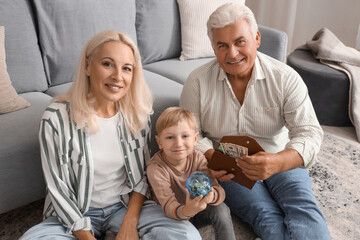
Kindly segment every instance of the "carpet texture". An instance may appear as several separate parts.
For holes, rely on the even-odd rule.
[[[309,170],[312,182],[314,193],[318,201],[319,206],[324,214],[327,221],[332,240],[340,240],[347,239],[351,240],[360,239],[360,231],[359,227],[360,221],[360,185],[357,181],[360,174],[360,144],[356,145],[350,144],[331,134],[325,134],[324,138],[318,158],[318,163]],[[0,215],[0,240],[10,240],[17,239],[30,227],[41,221],[41,216],[43,204],[43,199],[39,201]],[[253,240],[256,236],[246,223],[233,216],[235,231],[238,240]],[[204,240],[209,240],[214,239],[213,230],[211,226],[200,227],[200,232]]]
[[[313,190],[318,202],[319,206],[323,213],[327,222],[332,240],[355,240],[360,239],[360,228],[358,227],[360,223],[360,184],[357,182],[360,175],[360,145],[353,145],[346,142],[332,134],[325,134],[321,149],[318,155],[318,163],[313,166],[309,169],[309,174],[311,178]],[[256,236],[248,226],[236,217],[233,216],[236,236],[238,240],[247,240],[252,239]],[[203,239],[209,240],[213,238],[213,231],[210,226],[206,226],[200,229]]]

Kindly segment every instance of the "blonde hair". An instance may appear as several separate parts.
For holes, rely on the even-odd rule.
[[[229,25],[233,24],[239,19],[245,19],[248,23],[250,27],[251,32],[255,39],[257,34],[258,30],[257,22],[253,13],[245,4],[245,0],[241,3],[237,3],[233,2],[226,3],[215,10],[210,16],[207,22],[207,29],[208,37],[213,45],[213,37],[212,30],[216,28],[223,28]]]
[[[132,81],[128,91],[118,102],[118,106],[121,110],[123,115],[126,127],[132,132],[135,133],[146,127],[149,117],[153,112],[152,106],[153,100],[150,92],[146,84],[143,74],[141,59],[138,49],[131,39],[126,35],[120,32],[108,30],[97,34],[88,41],[84,48],[80,57],[78,65],[72,86],[66,93],[55,98],[56,100],[63,101],[68,101],[70,104],[70,113],[73,120],[77,125],[78,128],[83,128],[87,124],[92,134],[99,130],[99,125],[94,107],[95,100],[91,93],[90,87],[90,83],[86,74],[86,61],[88,58],[90,62],[100,46],[111,41],[117,41],[125,44],[130,47],[134,55],[135,62]]]
[[[196,131],[197,127],[197,125],[195,117],[192,112],[189,111],[179,107],[169,107],[160,115],[156,123],[156,131],[158,135],[165,129],[172,126],[177,125],[180,121],[184,120],[188,122],[189,127],[195,131]]]

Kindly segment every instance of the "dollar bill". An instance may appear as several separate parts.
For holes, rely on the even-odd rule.
[[[248,153],[248,148],[236,144],[230,143],[220,143],[220,145],[224,153],[229,156],[235,158],[241,157],[241,156],[249,154]]]

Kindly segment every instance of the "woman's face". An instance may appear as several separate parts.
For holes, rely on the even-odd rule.
[[[98,48],[91,61],[87,60],[86,74],[90,77],[90,88],[92,93],[96,99],[96,105],[100,107],[105,107],[113,104],[123,97],[129,89],[132,80],[134,68],[134,56],[130,47],[123,43],[115,41],[111,41],[104,44]]]

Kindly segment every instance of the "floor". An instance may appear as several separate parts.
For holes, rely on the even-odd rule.
[[[322,125],[322,127],[325,133],[326,132],[331,133],[345,139],[343,140],[353,144],[358,145],[360,146],[360,142],[357,139],[355,129],[354,127],[340,127],[328,126]]]
[[[43,204],[43,200],[38,201],[30,204],[6,213],[0,215],[0,240],[8,240],[17,239],[29,228],[37,223],[41,221],[41,215]],[[345,141],[359,146],[360,148],[360,143],[357,139],[354,127],[340,127],[322,126],[325,132],[334,134],[341,138]]]

